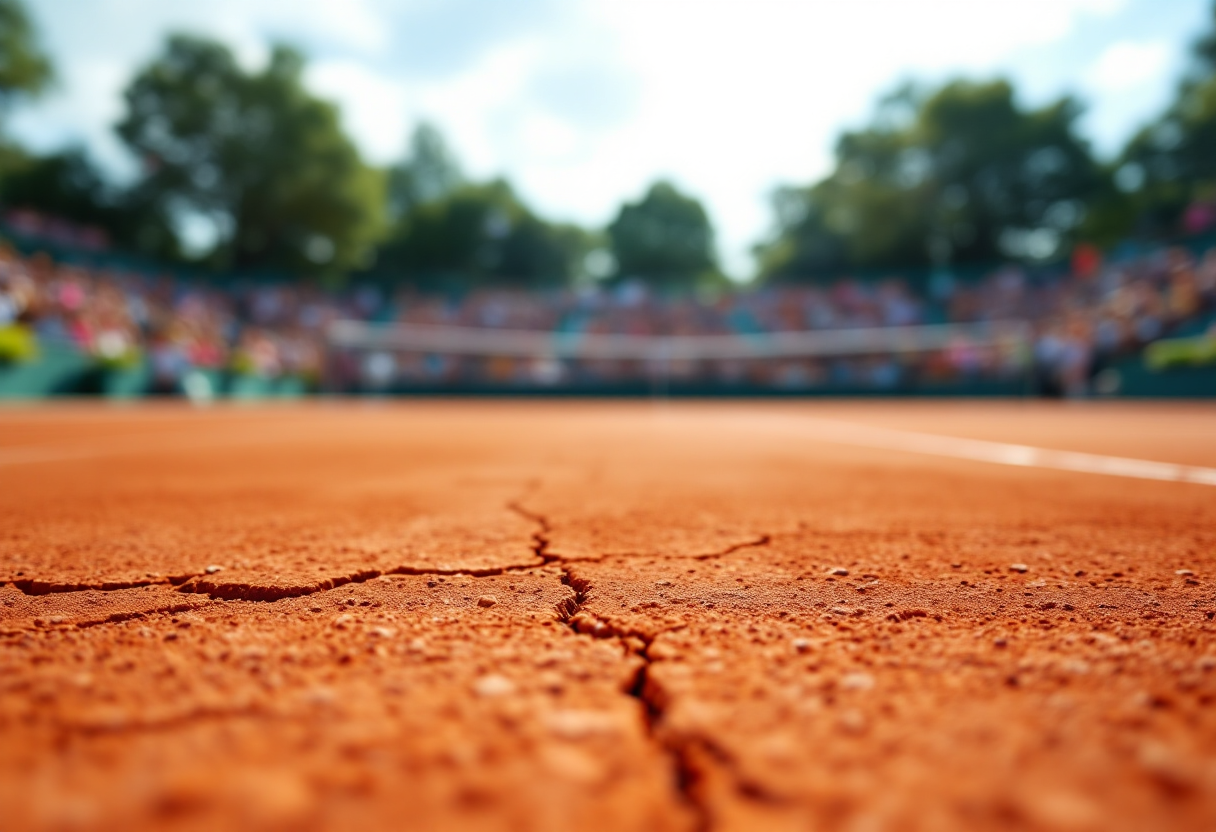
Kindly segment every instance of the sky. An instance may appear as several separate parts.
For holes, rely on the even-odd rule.
[[[222,38],[250,68],[264,63],[273,42],[293,43],[310,57],[306,81],[316,93],[340,104],[344,123],[369,162],[386,165],[401,158],[414,125],[425,119],[441,129],[471,178],[507,177],[530,207],[550,219],[603,227],[624,201],[637,198],[659,177],[702,199],[716,228],[718,252],[729,275],[741,279],[752,274],[751,246],[771,232],[770,194],[778,185],[810,183],[830,170],[834,142],[841,130],[863,125],[877,98],[904,80],[937,83],[955,76],[1012,78],[1025,104],[1038,105],[1072,93],[1088,104],[1082,127],[1100,154],[1114,154],[1124,139],[1166,105],[1186,62],[1188,46],[1207,24],[1210,0],[564,0],[37,0],[27,4],[60,73],[53,93],[16,113],[10,123],[16,137],[39,150],[83,143],[118,176],[134,169],[112,129],[122,114],[122,90],[133,73],[157,54],[167,32],[188,31]]]

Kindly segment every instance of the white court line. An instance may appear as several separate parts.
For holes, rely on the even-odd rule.
[[[784,426],[804,429],[809,425],[816,428],[815,438],[827,442],[918,453],[1021,467],[1032,467],[1125,477],[1216,486],[1216,468],[1212,468],[1104,455],[1067,451],[870,426],[815,417],[771,417]],[[289,434],[279,431],[268,435],[218,437],[204,442],[195,441],[184,443],[177,437],[158,436],[167,442],[133,440],[89,447],[19,447],[0,450],[0,466],[63,461],[150,451],[234,447],[289,439]]]
[[[1021,467],[1032,467],[1164,481],[1182,482],[1216,486],[1216,468],[1211,468],[1096,454],[1049,449],[1032,446],[956,437],[864,425],[815,417],[793,417],[792,423],[815,426],[817,439],[828,442],[866,447],[896,450]]]

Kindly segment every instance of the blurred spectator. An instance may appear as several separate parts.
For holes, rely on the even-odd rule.
[[[633,360],[534,361],[503,356],[330,354],[325,338],[326,327],[336,319],[543,331],[566,334],[679,335],[738,335],[790,331],[906,326],[932,322],[1030,321],[1037,333],[1029,355],[1015,342],[981,345],[958,338],[939,352],[911,357],[877,355],[811,360],[673,362],[663,370],[668,379],[798,390],[828,383],[889,389],[905,384],[1024,377],[1032,360],[1041,391],[1082,396],[1100,368],[1216,310],[1216,248],[1198,260],[1183,248],[1161,248],[1131,259],[1104,260],[1095,249],[1080,250],[1067,271],[1005,266],[970,284],[936,273],[933,293],[919,294],[896,276],[872,284],[845,277],[828,286],[767,286],[700,296],[663,297],[636,283],[546,291],[479,289],[458,297],[419,294],[405,287],[391,294],[369,284],[331,292],[300,284],[203,284],[141,271],[86,268],[0,247],[0,330],[19,328],[46,342],[71,344],[105,366],[125,366],[146,358],[156,391],[179,392],[189,373],[222,371],[268,379],[289,376],[342,389],[387,389],[395,385],[481,384],[547,386],[567,382],[611,384],[650,379],[658,369]],[[25,228],[55,226],[42,219],[18,216]],[[86,237],[60,235],[80,246]]]

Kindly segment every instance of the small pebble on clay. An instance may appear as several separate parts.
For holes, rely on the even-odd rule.
[[[501,675],[491,674],[478,679],[474,685],[474,691],[479,696],[488,698],[511,694],[515,691],[515,685],[511,680]]]
[[[1189,569],[1177,569],[1175,574],[1182,577],[1190,577],[1194,575],[1193,571]]]
[[[847,569],[841,567],[837,567],[829,570],[828,574],[835,576],[847,576],[849,573]]]
[[[1023,573],[1027,572],[1030,568],[1025,564],[1019,563],[1015,563],[1010,565],[1010,569],[1016,572]]]
[[[862,672],[845,674],[842,678],[840,684],[842,689],[846,690],[863,691],[872,689],[875,685],[875,681],[872,675]]]
[[[479,607],[488,608],[497,604],[497,599],[492,595],[483,595],[478,598],[477,603]]]
[[[208,565],[205,569],[206,574],[214,574],[222,571],[223,567],[218,565]]]

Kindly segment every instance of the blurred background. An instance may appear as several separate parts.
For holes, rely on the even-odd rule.
[[[0,0],[0,398],[76,395],[265,398],[311,393],[398,394],[1216,396],[1216,5],[1210,0],[860,0],[856,2],[489,2],[485,0],[224,0],[166,3],[155,0]]]

